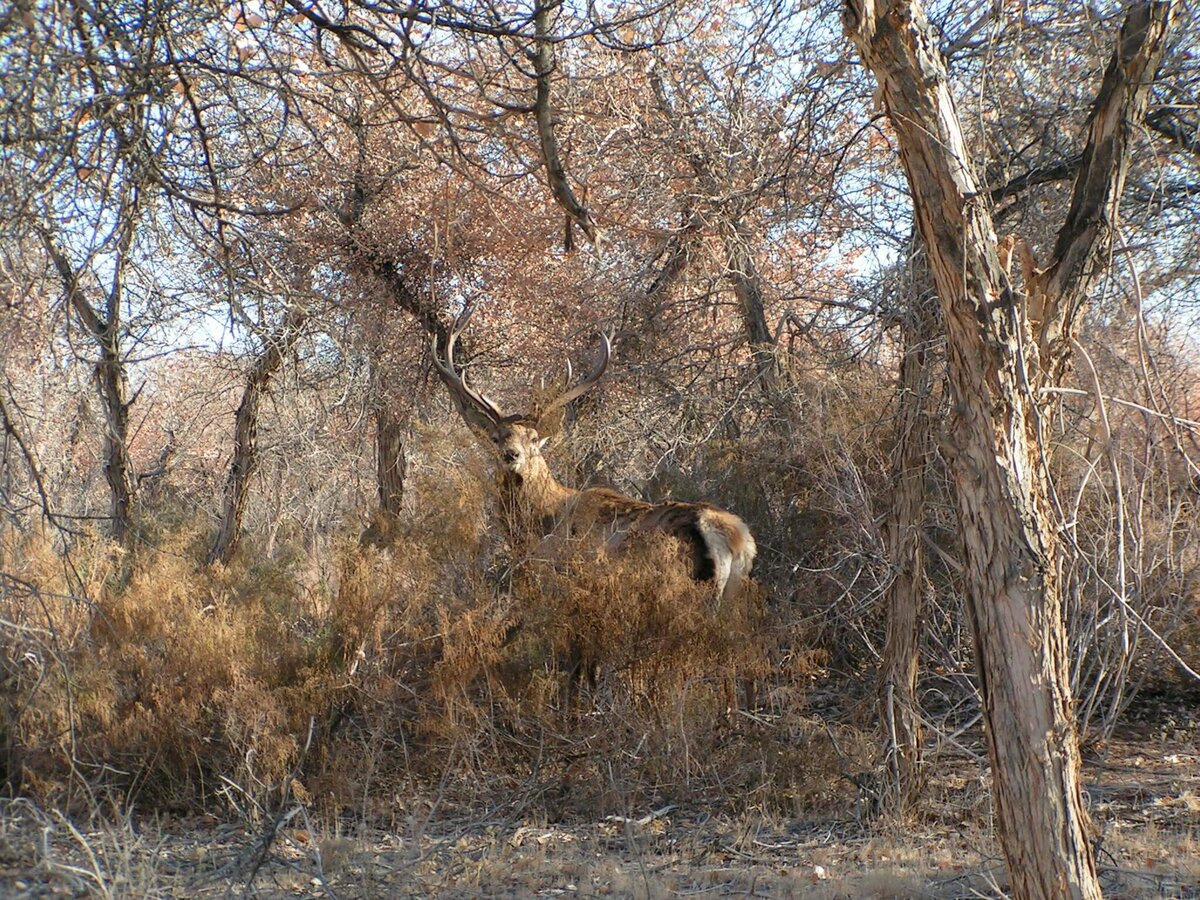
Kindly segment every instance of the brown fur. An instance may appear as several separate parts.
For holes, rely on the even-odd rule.
[[[598,487],[578,490],[564,486],[554,477],[541,453],[551,431],[560,427],[566,406],[592,388],[606,370],[611,350],[610,339],[602,334],[600,360],[592,373],[545,405],[536,419],[521,414],[505,415],[493,402],[469,386],[453,360],[455,345],[471,314],[465,314],[446,337],[444,362],[434,339],[434,363],[466,424],[492,444],[499,458],[501,487],[511,535],[520,542],[535,540],[538,554],[557,555],[566,541],[584,541],[612,551],[641,535],[660,531],[678,539],[691,559],[693,578],[714,581],[718,603],[736,591],[749,575],[756,552],[755,542],[746,524],[735,515],[708,504],[671,501],[654,504],[632,498],[611,489]]]
[[[733,595],[750,573],[756,551],[755,542],[746,524],[737,516],[706,503],[667,501],[655,504],[629,497],[611,488],[597,487],[577,490],[564,486],[554,477],[541,452],[544,441],[532,426],[518,422],[500,427],[493,439],[501,467],[500,482],[512,536],[537,541],[538,555],[554,556],[561,552],[566,541],[582,541],[616,551],[628,541],[650,532],[663,532],[678,539],[688,555],[694,578],[715,582],[717,602]]]

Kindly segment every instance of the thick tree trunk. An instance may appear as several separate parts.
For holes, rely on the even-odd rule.
[[[1069,212],[1049,267],[1041,271],[1031,267],[1024,297],[1017,296],[1000,261],[989,201],[968,155],[938,47],[938,35],[916,0],[846,0],[845,29],[878,79],[911,190],[914,216],[931,261],[947,333],[949,383],[955,412],[948,449],[964,546],[968,608],[973,623],[1000,837],[1009,865],[1012,893],[1019,898],[1100,897],[1082,798],[1079,754],[1069,686],[1056,528],[1045,458],[1039,387],[1056,380],[1067,367],[1070,342],[1088,288],[1102,261],[1127,165],[1129,132],[1142,114],[1171,13],[1169,3],[1144,3],[1131,8],[1089,121],[1088,141]]]
[[[914,279],[902,325],[903,352],[898,383],[896,443],[893,452],[893,472],[891,502],[885,529],[888,557],[894,573],[883,600],[887,613],[887,629],[879,682],[880,722],[887,779],[880,798],[883,810],[902,815],[914,806],[923,788],[921,757],[922,728],[917,691],[920,627],[926,583],[923,534],[928,472],[936,432],[930,407],[936,368],[931,350],[936,338],[938,323],[933,305],[937,302],[924,254],[913,263]]]
[[[1012,372],[985,361],[986,349],[967,338],[968,322],[951,323],[950,385],[957,415],[953,430],[951,466],[964,545],[969,609],[973,626],[1001,839],[1008,861],[1015,897],[1099,897],[1099,891],[1089,839],[1089,824],[1083,807],[1078,746],[1070,694],[1055,526],[1042,469],[1040,420],[1035,409],[1022,399]]]
[[[249,371],[236,415],[232,458],[226,482],[219,527],[208,557],[209,564],[217,563],[228,564],[236,551],[242,537],[244,516],[249,494],[250,482],[257,465],[257,438],[259,410],[262,397],[286,356],[300,336],[307,314],[298,307],[291,307],[279,330],[266,344]]]

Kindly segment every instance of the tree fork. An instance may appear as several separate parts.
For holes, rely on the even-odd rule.
[[[1020,298],[1001,265],[990,202],[968,155],[934,29],[917,0],[847,0],[843,15],[846,31],[879,84],[912,194],[914,217],[929,255],[945,321],[951,393],[955,408],[949,457],[965,551],[965,581],[976,646],[1001,843],[1007,857],[1013,895],[1022,898],[1100,897],[1080,781],[1080,760],[1067,671],[1058,546],[1050,484],[1043,457],[1042,407],[1037,388],[1056,383],[1069,364],[1071,334],[1108,247],[1128,160],[1128,136],[1141,116],[1171,18],[1170,2],[1137,3],[1130,9],[1088,122],[1087,140],[1070,207],[1049,265],[1036,271]],[[1043,314],[1035,323],[1027,312],[1035,304]]]

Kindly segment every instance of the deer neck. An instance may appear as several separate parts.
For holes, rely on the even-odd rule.
[[[555,521],[559,518],[568,504],[579,492],[558,482],[543,459],[538,458],[522,476],[506,472],[501,478],[501,486],[515,510],[539,523]]]

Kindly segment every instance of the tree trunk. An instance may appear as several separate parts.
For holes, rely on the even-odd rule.
[[[542,158],[550,188],[556,201],[568,216],[568,236],[570,232],[570,223],[578,224],[590,242],[596,243],[598,235],[596,225],[588,209],[579,201],[571,187],[558,148],[558,141],[554,129],[554,114],[551,101],[551,81],[556,68],[553,36],[551,32],[551,16],[558,4],[554,2],[538,3],[534,7],[535,40],[532,55],[536,77],[534,109]]]
[[[105,418],[104,445],[104,471],[110,494],[111,536],[120,544],[125,545],[131,536],[134,495],[132,465],[128,450],[128,424],[129,416],[128,385],[117,339],[115,335],[101,343],[101,358],[95,370]]]
[[[680,230],[671,235],[653,261],[646,266],[654,272],[654,277],[644,291],[636,295],[638,310],[652,328],[657,328],[659,319],[671,290],[680,279],[689,263],[695,242],[703,226],[702,218],[696,212],[684,210],[681,216],[683,224]],[[663,260],[656,270],[652,269],[658,258]]]
[[[381,398],[376,409],[376,445],[379,510],[381,514],[391,519],[397,518],[402,510],[406,473],[406,462],[404,452],[404,424],[397,418],[391,405]]]
[[[377,483],[378,507],[359,539],[361,545],[384,548],[392,545],[397,536],[396,526],[402,511],[407,471],[404,442],[406,418],[397,414],[394,401],[385,387],[385,355],[377,345],[371,353],[371,380],[375,426],[376,475]]]
[[[257,448],[256,443],[260,402],[272,378],[280,368],[284,358],[298,340],[307,315],[301,308],[293,306],[289,310],[280,329],[266,344],[249,371],[235,419],[233,453],[227,478],[219,527],[208,557],[208,563],[229,564],[241,540],[244,515],[249,495],[249,485],[257,464]]]
[[[949,382],[955,411],[948,451],[964,545],[968,608],[973,626],[1001,842],[1008,861],[1013,895],[1020,898],[1100,897],[1082,797],[1079,752],[1068,679],[1056,522],[1043,447],[1041,387],[1058,379],[1068,366],[1070,341],[1089,286],[1101,266],[1127,165],[1129,132],[1141,117],[1170,17],[1169,3],[1142,3],[1131,8],[1092,112],[1082,166],[1050,267],[1031,270],[1023,297],[1017,294],[1000,262],[990,203],[968,155],[938,45],[938,35],[916,0],[848,0],[843,16],[847,31],[878,80],[909,183],[916,222],[929,255],[946,327]]]
[[[734,288],[753,358],[755,375],[764,394],[770,399],[776,398],[778,387],[776,373],[775,342],[766,319],[762,281],[748,248],[749,232],[742,224],[736,222],[726,234],[727,274]]]
[[[77,317],[99,348],[100,356],[94,373],[104,415],[103,466],[110,497],[110,534],[115,541],[127,547],[132,536],[134,493],[133,467],[128,450],[128,429],[129,411],[128,386],[121,347],[121,309],[124,267],[136,224],[136,201],[126,201],[119,227],[116,250],[116,262],[102,313],[89,299],[81,282],[82,272],[76,269],[53,235],[42,231],[41,238],[63,284],[67,300]]]
[[[1089,840],[1089,824],[1083,807],[1078,746],[1070,694],[1055,525],[1042,472],[1040,418],[1021,393],[1014,371],[986,360],[986,348],[969,340],[967,321],[952,323],[950,383],[957,416],[953,428],[951,465],[964,544],[969,613],[972,619],[1001,837],[1017,897],[1099,897],[1099,890]]]
[[[930,352],[938,326],[927,259],[923,253],[912,260],[913,279],[902,321],[903,352],[899,375],[891,502],[885,529],[888,559],[894,573],[883,600],[887,615],[887,630],[879,683],[880,720],[887,778],[880,797],[883,810],[901,815],[913,807],[923,788],[921,751],[922,731],[917,689],[920,629],[926,580],[923,536],[928,472],[936,432],[930,407],[935,377],[935,362]]]
[[[745,200],[738,203],[729,203],[721,213],[726,220],[721,226],[726,262],[726,276],[732,284],[752,355],[756,379],[767,400],[778,399],[779,382],[775,356],[776,342],[766,318],[763,283],[750,249],[751,233],[744,221],[751,205]],[[681,136],[687,161],[709,197],[715,198],[723,195],[725,190],[706,152],[694,146],[688,137]],[[655,68],[649,75],[659,109],[669,123],[679,118],[659,72]],[[709,210],[702,214],[694,209],[687,217],[688,223],[680,237],[700,233],[706,218],[711,218],[716,210]],[[662,271],[674,278],[682,268],[683,258],[678,251],[686,245],[680,243],[668,256],[668,263]]]

